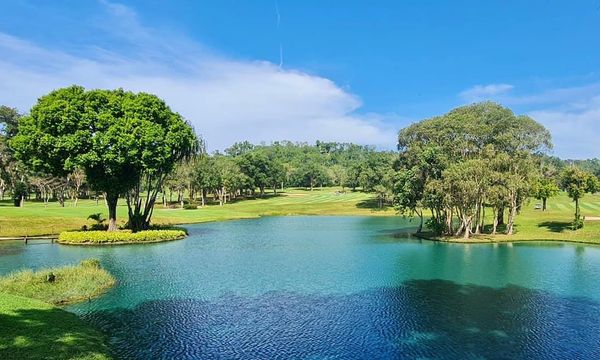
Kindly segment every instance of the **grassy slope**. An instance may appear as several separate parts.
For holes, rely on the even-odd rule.
[[[197,210],[165,209],[160,206],[155,210],[154,223],[179,224],[255,217],[267,215],[394,215],[392,208],[385,211],[376,210],[372,195],[359,192],[349,192],[339,195],[335,194],[337,189],[327,188],[311,192],[302,190],[289,190],[281,196],[235,202],[221,207],[213,205]],[[8,236],[53,234],[65,230],[74,230],[89,222],[85,220],[89,214],[99,212],[106,214],[106,207],[101,203],[97,207],[93,201],[83,200],[77,208],[70,207],[60,208],[57,204],[53,203],[44,208],[43,204],[30,202],[22,209],[12,207],[7,203],[0,205],[0,236]],[[497,236],[493,240],[562,240],[595,242],[600,243],[600,221],[587,221],[584,228],[575,232],[567,229],[574,212],[574,205],[566,195],[562,194],[549,200],[547,211],[534,210],[535,200],[524,206],[522,214],[517,217],[516,234],[511,237]],[[582,213],[586,216],[600,216],[600,195],[587,195],[582,200]],[[119,217],[122,222],[126,214],[126,209],[122,200],[119,209]]]
[[[88,327],[75,315],[38,300],[30,299],[18,296],[0,293],[0,359],[7,359],[106,359],[110,358],[108,349],[104,342],[104,338],[102,334]]]
[[[39,300],[56,305],[63,305],[76,302],[84,301],[100,295],[115,284],[115,280],[113,276],[105,270],[100,267],[89,265],[85,265],[85,261],[77,265],[46,269],[36,272],[29,270],[19,271],[0,278],[0,294],[5,293],[22,296]],[[52,283],[47,282],[46,278],[49,273],[55,274],[55,281]]]
[[[155,209],[153,217],[153,223],[172,224],[192,223],[256,217],[268,215],[368,215],[381,214],[394,215],[393,210],[383,211],[378,211],[368,207],[374,204],[372,195],[359,192],[352,192],[336,195],[336,189],[332,188],[317,189],[312,192],[301,190],[289,190],[281,196],[268,196],[262,199],[246,200],[227,204],[223,207],[212,205],[196,210],[166,209],[159,205]],[[91,225],[91,221],[85,220],[89,214],[101,212],[107,217],[107,210],[102,201],[97,206],[94,200],[80,200],[78,207],[73,207],[68,204],[63,209],[56,203],[51,203],[45,208],[43,203],[27,202],[23,208],[14,208],[10,202],[0,203],[0,236],[14,236],[56,234],[65,230],[79,230],[83,224]],[[123,200],[120,200],[120,205],[118,209],[118,217],[121,222],[126,221],[127,210]]]
[[[570,230],[570,225],[573,220],[575,211],[574,204],[564,193],[556,197],[548,200],[548,209],[544,212],[533,209],[538,200],[532,199],[528,205],[524,206],[522,213],[516,218],[516,233],[512,236],[501,235],[494,238],[497,241],[534,240],[576,241],[581,242],[600,243],[600,221],[586,221],[584,228],[574,231]],[[586,194],[581,202],[581,207],[582,215],[588,217],[600,217],[600,194],[592,195]]]

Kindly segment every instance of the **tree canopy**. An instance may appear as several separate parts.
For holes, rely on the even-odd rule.
[[[34,170],[65,178],[77,167],[81,167],[85,172],[89,185],[94,189],[105,193],[109,211],[109,229],[116,230],[116,207],[119,195],[126,196],[128,206],[129,226],[135,230],[146,228],[149,224],[156,195],[166,177],[179,160],[193,153],[197,148],[198,141],[191,126],[178,114],[174,112],[159,98],[151,94],[130,92],[122,90],[86,90],[78,85],[56,90],[40,98],[29,114],[19,120],[18,131],[11,141],[11,145],[17,157]],[[145,197],[141,196],[143,190],[147,191]]]
[[[484,226],[483,222],[486,205],[490,205],[495,211],[504,213],[504,208],[509,208],[509,222],[506,229],[509,234],[513,232],[514,218],[519,208],[530,192],[533,180],[538,175],[534,161],[552,146],[550,134],[543,126],[527,116],[517,116],[510,110],[492,102],[484,102],[457,108],[444,115],[421,121],[401,130],[398,137],[399,158],[396,167],[401,175],[396,188],[396,205],[401,212],[408,211],[423,216],[422,208],[429,208],[433,216],[429,225],[436,233],[462,235],[467,238],[473,233],[480,233]],[[454,229],[454,217],[459,219],[459,227]]]

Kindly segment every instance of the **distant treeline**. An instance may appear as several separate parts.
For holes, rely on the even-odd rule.
[[[180,164],[165,183],[165,189],[171,199],[171,193],[175,192],[179,201],[183,201],[186,193],[193,200],[198,199],[203,205],[210,194],[222,204],[240,196],[263,196],[266,191],[276,192],[287,187],[302,187],[311,190],[316,187],[337,186],[354,190],[358,188],[365,191],[378,193],[382,203],[391,201],[394,178],[393,164],[398,156],[393,152],[377,151],[372,147],[347,143],[325,142],[317,141],[315,145],[286,141],[280,141],[267,145],[255,145],[245,141],[233,144],[222,153],[218,152],[211,154],[202,153]]]

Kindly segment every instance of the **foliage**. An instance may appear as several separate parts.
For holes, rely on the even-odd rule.
[[[433,220],[428,223],[432,228],[446,235],[463,235],[466,239],[473,233],[479,234],[484,228],[486,205],[491,205],[495,213],[502,215],[506,206],[509,210],[509,221],[506,232],[512,234],[517,212],[531,192],[531,188],[537,173],[535,163],[541,158],[544,151],[551,147],[550,134],[544,127],[527,116],[516,116],[508,109],[490,101],[457,108],[444,115],[421,121],[401,130],[398,137],[399,158],[395,166],[399,173],[395,191],[395,204],[400,212],[422,213],[424,209],[429,209]],[[459,227],[454,229],[456,217]]]
[[[154,95],[128,92],[121,90],[85,90],[78,85],[56,90],[40,98],[27,117],[20,118],[17,133],[10,142],[16,156],[33,170],[49,174],[65,179],[78,167],[84,170],[91,189],[105,193],[109,212],[109,229],[116,230],[116,207],[119,195],[126,195],[129,212],[129,224],[135,230],[148,227],[156,195],[164,180],[176,163],[196,149],[197,141],[192,129],[179,114],[172,112],[165,103]],[[142,201],[141,191],[148,192]]]
[[[102,215],[101,213],[95,213],[90,215],[89,215],[87,219],[95,221],[95,223],[89,228],[92,230],[107,230],[107,226],[104,223],[106,220]]]
[[[539,177],[533,186],[532,192],[533,196],[537,199],[542,200],[542,210],[545,211],[547,207],[547,199],[557,196],[560,190],[557,184],[555,179],[546,177]]]
[[[597,177],[574,166],[572,166],[565,169],[561,175],[560,182],[562,188],[566,191],[568,195],[575,203],[575,214],[573,224],[573,231],[583,227],[583,220],[581,219],[580,200],[587,193],[594,193],[600,189],[600,185]]]
[[[187,233],[183,230],[148,230],[137,232],[133,232],[125,230],[119,231],[76,231],[62,232],[58,238],[58,242],[64,244],[94,244],[139,243],[147,243],[167,241],[178,240],[184,238]]]
[[[64,305],[87,300],[100,295],[115,284],[115,278],[101,267],[98,259],[88,259],[75,266],[67,266],[45,269],[37,271],[27,270],[19,271],[0,278],[0,292],[36,299],[56,305]],[[47,282],[47,276],[50,272],[55,275],[55,282]]]

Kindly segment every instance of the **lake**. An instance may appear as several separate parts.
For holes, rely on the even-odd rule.
[[[398,217],[308,217],[267,217],[259,219],[188,225],[190,237],[184,240],[158,244],[103,247],[81,247],[13,242],[0,243],[0,274],[27,267],[38,268],[72,263],[94,256],[118,278],[118,285],[100,299],[67,308],[107,334],[112,348],[118,357],[137,359],[161,358],[166,359],[372,359],[379,358],[498,359],[600,359],[600,247],[557,243],[474,244],[450,244],[421,241],[405,235],[415,224]]]

